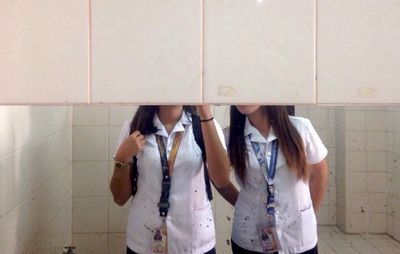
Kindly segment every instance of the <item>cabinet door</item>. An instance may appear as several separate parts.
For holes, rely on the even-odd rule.
[[[88,103],[88,54],[89,10],[87,1],[81,0],[56,1],[52,0],[27,1],[18,0],[2,0],[0,6],[0,104],[41,103]]]
[[[262,103],[266,104],[279,103],[314,103],[315,99],[315,53],[315,4],[313,0],[282,0],[278,1],[266,0],[237,0],[225,1],[205,0],[204,13],[204,87],[205,101],[211,103]]]
[[[318,103],[400,103],[400,1],[392,0],[337,0],[333,1],[319,0],[317,14],[317,67]]]
[[[94,0],[92,5],[92,98],[94,103],[127,103],[131,102],[145,104],[201,103],[201,1],[195,0],[113,0]]]

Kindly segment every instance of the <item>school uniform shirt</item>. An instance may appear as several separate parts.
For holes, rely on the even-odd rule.
[[[278,253],[300,253],[312,249],[317,243],[317,224],[310,193],[308,183],[302,180],[298,180],[296,174],[288,168],[282,151],[279,148],[278,153],[276,171],[274,179],[275,186],[276,224],[277,233],[283,249]],[[251,142],[257,142],[264,153],[269,166],[271,155],[272,141],[277,138],[272,127],[266,140],[255,127],[254,128],[246,117],[244,132],[246,145],[249,158],[249,165],[246,171],[245,185],[236,174],[237,181],[241,188],[239,196],[235,206],[232,234],[232,240],[241,247],[245,249],[258,252],[262,252],[257,228],[260,223],[266,222],[266,210],[265,205],[267,201],[267,187],[266,180],[260,168],[260,165],[253,150]],[[315,164],[323,160],[327,155],[327,150],[309,120],[304,118],[290,116],[290,120],[299,133],[303,141],[308,164]]]
[[[169,156],[176,133],[184,131],[183,137],[176,158],[171,179],[171,186],[169,199],[170,205],[166,221],[167,225],[168,253],[173,254],[191,253],[198,254],[203,254],[215,247],[215,232],[213,216],[211,206],[206,193],[202,153],[194,138],[190,115],[183,113],[181,119],[177,122],[169,136],[157,115],[154,118],[154,125],[159,130],[155,133],[162,136]],[[145,147],[137,154],[138,178],[138,187],[136,195],[132,199],[129,213],[127,231],[127,246],[135,252],[143,254],[152,253],[152,246],[154,234],[151,230],[161,226],[162,221],[159,215],[159,209],[157,205],[160,199],[161,193],[162,174],[160,156],[155,134],[145,136]],[[129,136],[130,126],[129,120],[123,126],[117,147]],[[220,126],[214,121],[221,141],[225,149],[224,137]]]

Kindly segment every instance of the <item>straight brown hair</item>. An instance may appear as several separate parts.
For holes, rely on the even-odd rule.
[[[289,169],[293,170],[299,180],[301,179],[307,181],[309,177],[309,173],[306,160],[305,151],[302,138],[291,122],[289,118],[286,106],[262,106],[262,109],[265,115],[274,131],[275,135],[277,136],[279,148],[282,152]],[[231,164],[244,184],[246,176],[246,170],[249,158],[245,140],[244,131],[246,116],[240,113],[235,106],[231,106],[230,115],[230,128],[228,148],[228,153]]]

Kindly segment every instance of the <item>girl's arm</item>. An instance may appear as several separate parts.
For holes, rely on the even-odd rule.
[[[226,187],[221,188],[217,188],[217,190],[222,197],[233,206],[235,206],[235,204],[238,198],[239,192],[235,186],[230,182],[229,183]]]
[[[212,119],[211,121],[201,122],[201,126],[204,143],[207,156],[208,170],[210,177],[214,184],[218,188],[222,188],[228,186],[230,183],[230,172],[229,161],[225,150],[217,131],[215,123]],[[211,119],[213,117],[210,110],[210,106],[197,106],[197,112],[201,120]]]
[[[222,143],[217,131],[215,123],[212,119],[211,121],[201,122],[202,132],[207,156],[208,168],[208,172],[213,183],[217,190],[221,195],[225,199],[232,205],[234,205],[237,199],[238,195],[238,191],[235,186],[231,183],[230,178],[230,169],[229,160],[227,156],[226,151]],[[197,112],[201,120],[210,119],[213,117],[210,110],[210,107],[206,105],[202,106],[197,106]]]
[[[114,172],[111,180],[110,187],[114,200],[118,205],[123,206],[129,199],[132,193],[130,179],[130,167],[128,163],[130,158],[137,154],[143,147],[145,142],[144,137],[139,131],[134,131],[131,135],[127,137],[119,147],[117,152],[115,156],[115,161],[123,163],[123,167],[120,168],[114,167]]]
[[[310,177],[309,184],[310,192],[314,210],[317,211],[319,208],[326,190],[328,177],[328,166],[326,160],[327,159],[325,159],[320,162],[319,163],[310,165]]]

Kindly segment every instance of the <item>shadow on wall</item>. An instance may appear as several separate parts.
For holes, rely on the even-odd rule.
[[[0,128],[0,139],[2,143],[0,150],[1,174],[6,173],[7,180],[0,179],[1,196],[0,211],[0,220],[7,218],[7,229],[1,228],[2,234],[7,234],[6,240],[0,239],[0,246],[6,245],[6,253],[59,253],[64,245],[70,243],[71,233],[71,211],[72,207],[71,198],[72,181],[71,152],[67,152],[70,147],[68,137],[72,138],[72,132],[62,126],[65,122],[59,118],[59,107],[38,107],[18,106],[16,107],[4,107],[0,109],[0,117],[2,124]],[[7,201],[7,206],[4,205],[3,199]]]

